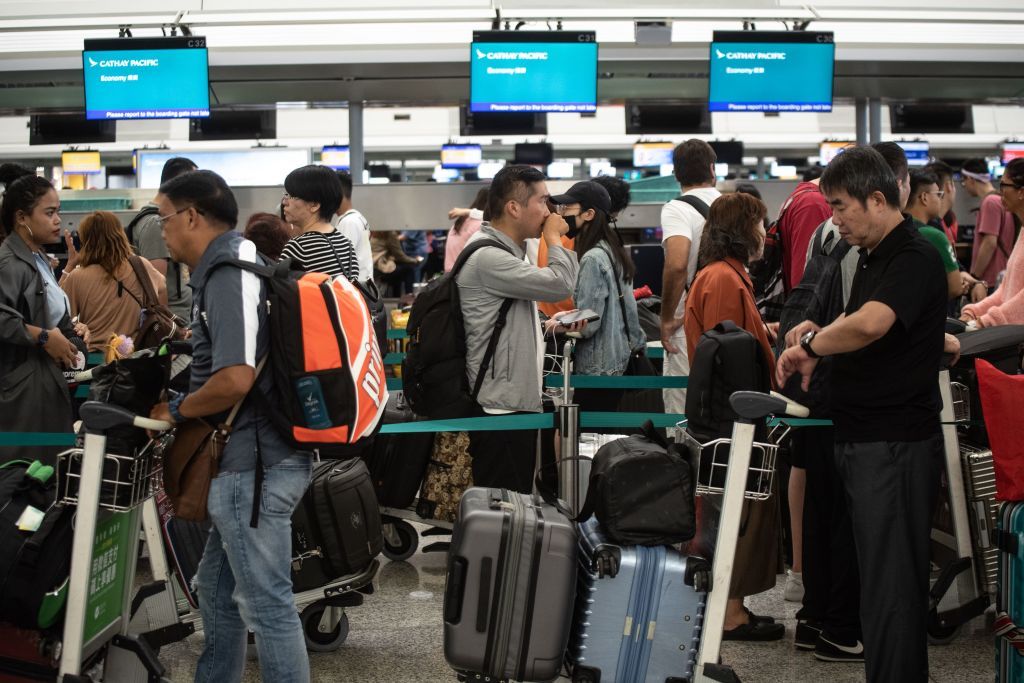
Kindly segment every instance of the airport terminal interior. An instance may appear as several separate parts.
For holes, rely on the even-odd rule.
[[[412,259],[408,277],[381,284],[391,328],[429,278],[441,273],[453,207],[465,207],[508,164],[528,164],[544,172],[552,196],[603,174],[628,181],[633,199],[614,224],[637,268],[633,286],[663,295],[662,206],[681,193],[673,171],[673,149],[687,139],[707,140],[716,154],[715,177],[722,193],[748,182],[761,194],[771,222],[798,185],[852,146],[896,141],[914,172],[939,159],[959,173],[967,160],[984,159],[986,175],[997,187],[1008,162],[1024,157],[1024,6],[1020,0],[586,0],[430,0],[323,1],[217,0],[91,0],[0,0],[0,162],[15,162],[50,180],[59,192],[62,227],[73,235],[93,211],[110,211],[126,226],[157,193],[166,161],[181,156],[222,176],[238,198],[240,229],[254,212],[280,213],[286,175],[311,163],[352,174],[352,203],[380,239],[398,234]],[[310,651],[311,681],[455,681],[443,642],[449,522],[438,530],[410,510],[384,511],[385,550],[369,589],[344,590],[353,601],[326,608],[319,644]],[[779,573],[775,587],[748,600],[747,608],[785,625],[785,636],[773,642],[723,642],[720,656],[743,681],[866,681],[864,662],[826,662],[793,647],[800,603],[786,599],[788,574]],[[998,677],[995,584],[961,578],[942,599],[940,610],[980,596],[993,604],[928,645],[929,680],[939,683],[1024,680]],[[118,508],[141,537],[137,573],[121,579],[138,590],[164,575],[174,585],[174,604],[188,612],[186,592],[172,576],[174,557],[151,564],[151,543],[163,544],[155,511],[138,501],[136,512]],[[191,681],[204,644],[200,623],[157,648],[166,681]],[[64,642],[91,653],[89,679],[126,683],[147,680],[138,666],[97,663],[96,653],[128,619],[103,636]],[[962,269],[968,264],[981,197],[959,189],[949,204],[960,226],[952,246]],[[392,394],[401,389],[402,333],[392,329],[383,352]],[[261,681],[255,648],[251,646],[243,681]],[[40,661],[76,667],[51,648]],[[60,264],[69,256],[63,241],[47,249]],[[0,668],[0,681],[33,680]],[[591,681],[564,668],[557,680]],[[18,655],[0,644],[0,665]],[[142,599],[128,587],[125,605]],[[622,677],[620,683],[655,679]],[[942,567],[933,559],[933,581]]]

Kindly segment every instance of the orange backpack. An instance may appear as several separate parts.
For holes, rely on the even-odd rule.
[[[316,450],[328,457],[354,455],[353,445],[377,432],[388,398],[383,362],[365,297],[370,295],[343,277],[333,279],[327,274],[291,270],[289,261],[264,266],[233,258],[217,265],[232,265],[260,276],[265,281],[271,338],[268,369],[280,396],[279,410],[267,410],[279,431],[299,450]]]

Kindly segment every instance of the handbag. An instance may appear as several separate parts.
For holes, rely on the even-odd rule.
[[[1024,376],[1006,374],[987,361],[979,358],[975,362],[984,421],[992,453],[997,499],[1007,501],[1024,501],[1024,445],[1020,438],[1018,419],[1024,409]]]
[[[168,307],[160,303],[150,278],[140,257],[133,255],[128,259],[143,294],[141,301],[122,282],[118,281],[119,291],[127,292],[140,306],[140,324],[138,329],[130,335],[134,342],[134,348],[139,349],[157,347],[162,341],[180,337],[187,326],[187,322],[173,314]]]
[[[618,403],[618,412],[665,413],[663,394],[662,389],[637,389],[623,392]],[[624,373],[625,376],[655,376],[659,374],[643,348],[631,351]],[[620,290],[619,299],[627,341],[632,345],[626,314],[626,308]]]
[[[177,426],[172,440],[163,453],[163,483],[165,492],[170,500],[176,517],[187,521],[202,522],[208,518],[207,503],[211,482],[218,472],[220,458],[229,439],[233,422],[245,399],[243,398],[232,409],[224,423],[214,427],[201,418],[192,418]],[[257,370],[257,379],[263,366],[262,360]]]

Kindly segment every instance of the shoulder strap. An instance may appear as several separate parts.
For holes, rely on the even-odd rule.
[[[342,262],[332,241],[327,233],[318,233],[325,239],[332,254],[333,255],[342,274],[347,278],[348,276],[346,268]],[[334,232],[337,232],[336,228]]]
[[[466,245],[453,266],[450,272],[451,279],[454,279],[471,255],[480,249],[489,246],[497,247],[512,255],[512,252],[506,245],[498,240],[490,238],[481,238]]]
[[[692,207],[706,220],[708,216],[710,208],[708,204],[699,198],[692,195],[682,195],[674,199]]]
[[[132,268],[143,293],[143,300],[142,305],[144,309],[159,303],[158,295],[154,289],[152,282],[144,265],[140,257],[135,255],[129,255],[129,262]]]
[[[134,227],[144,218],[151,215],[155,215],[159,214],[159,209],[156,207],[147,205],[142,208],[133,218],[126,227],[125,229],[130,238],[132,236]]]
[[[264,278],[270,278],[286,274],[292,270],[291,265],[291,260],[287,259],[268,265],[264,265],[257,263],[240,259],[235,258],[223,260],[212,265],[207,272],[207,277],[216,270],[224,266],[232,266]]]

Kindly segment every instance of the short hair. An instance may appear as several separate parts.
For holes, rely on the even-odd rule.
[[[39,202],[49,191],[54,190],[54,186],[45,178],[36,176],[33,172],[16,178],[7,185],[3,197],[3,201],[0,207],[0,241],[14,230],[15,224],[15,216],[19,210],[30,215]]]
[[[629,205],[631,200],[631,192],[629,183],[622,179],[615,176],[601,175],[591,179],[596,183],[602,186],[608,193],[611,200],[611,214],[617,215]]]
[[[931,185],[939,185],[939,179],[936,174],[926,169],[912,171],[910,178],[910,201],[912,201],[927,187]]]
[[[990,174],[990,169],[986,160],[982,158],[975,157],[965,160],[962,165],[962,170],[977,174]]]
[[[716,180],[712,167],[717,159],[714,149],[705,141],[698,139],[689,139],[676,146],[673,151],[673,173],[678,183],[684,187],[702,185]]]
[[[899,183],[899,180],[908,176],[909,172],[909,166],[906,157],[905,151],[896,142],[880,142],[872,145],[872,148],[876,150],[883,158]]]
[[[107,211],[95,211],[82,219],[79,225],[78,232],[81,243],[79,266],[98,265],[112,279],[116,278],[117,270],[126,263],[133,252],[122,224],[115,214]]]
[[[875,192],[880,192],[889,206],[900,209],[900,194],[895,175],[883,156],[873,147],[852,147],[835,157],[823,172],[820,183],[820,189],[825,196],[838,191],[844,192],[865,206],[868,197]]]
[[[1004,170],[1003,176],[1004,180],[1010,182],[1017,188],[1024,188],[1024,158],[1014,158],[1008,162]]]
[[[319,165],[308,165],[296,169],[289,173],[284,182],[284,188],[289,195],[306,201],[319,204],[318,216],[325,222],[329,222],[335,214],[342,202],[342,186],[335,171],[325,166]]]
[[[258,212],[250,215],[242,235],[255,244],[258,252],[276,261],[280,259],[281,252],[291,236],[286,223],[281,218],[274,214],[265,212]]]
[[[167,160],[164,165],[161,174],[161,185],[166,182],[185,173],[197,170],[197,166],[192,160],[185,157],[174,157]]]
[[[234,195],[224,179],[213,171],[205,170],[198,170],[182,174],[162,184],[158,192],[167,197],[176,207],[180,204],[191,203],[198,212],[231,229],[236,227],[238,220],[238,206]]]
[[[935,174],[938,179],[940,185],[954,180],[954,168],[947,163],[939,159],[935,159],[922,168]]]
[[[341,185],[343,199],[351,199],[353,192],[353,180],[351,175],[348,171],[340,170],[336,172],[336,174]]]
[[[802,173],[802,182],[809,182],[821,177],[824,169],[820,164],[817,164],[808,168]]]
[[[537,183],[545,181],[546,177],[542,172],[528,165],[515,164],[503,167],[494,177],[489,188],[488,205],[487,215],[491,221],[501,218],[504,214],[504,208],[508,201],[514,200],[525,205],[533,193],[533,188]]]
[[[6,162],[0,165],[0,183],[6,187],[19,178],[28,175],[34,175],[34,171],[21,164],[13,162]]]
[[[736,184],[735,188],[735,192],[750,195],[760,200],[764,200],[760,192],[754,184],[749,182],[741,182]]]
[[[745,193],[736,192],[723,195],[714,201],[711,205],[699,245],[698,260],[699,268],[730,257],[735,258],[745,264],[758,249],[762,239],[758,230],[767,214],[767,208],[763,201]]]

